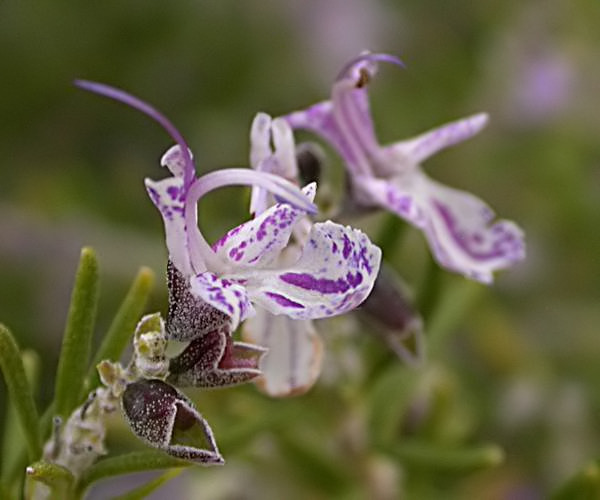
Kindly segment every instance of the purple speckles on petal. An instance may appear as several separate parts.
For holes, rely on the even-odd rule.
[[[223,247],[228,240],[233,237],[239,233],[242,227],[243,226],[239,226],[234,228],[229,231],[220,239],[212,246],[215,251],[220,248]]]
[[[298,214],[291,206],[282,204],[279,210],[273,211],[272,215],[264,218],[259,227],[256,234],[258,242],[260,241],[268,235],[271,230],[276,237],[279,231],[275,228],[285,229],[295,222],[295,220]]]
[[[160,203],[160,196],[158,192],[155,188],[148,186],[147,187],[147,191],[153,203],[158,206]]]
[[[180,191],[181,190],[177,187],[175,186],[171,186],[167,188],[167,192],[171,199],[171,200],[175,201],[174,200],[178,199]]]
[[[372,256],[367,256],[368,249],[366,245],[361,248],[360,255],[360,264],[362,268],[366,270],[366,271],[370,276],[372,273],[373,269],[371,265],[371,261],[373,260]]]
[[[350,253],[352,250],[352,245],[347,235],[343,235],[343,247],[342,254],[345,260],[349,257]]]
[[[345,279],[339,279],[335,280],[323,278],[317,278],[307,273],[285,273],[280,276],[280,279],[284,282],[306,290],[315,291],[325,294],[329,294],[344,293],[350,288],[350,284]]]
[[[233,247],[228,253],[229,257],[235,261],[238,262],[242,259],[244,255],[244,251],[240,251],[238,247]]]
[[[295,223],[306,214],[286,203],[282,203],[273,206],[262,212],[254,219],[247,222],[228,232],[226,236],[222,238],[213,247],[216,253],[231,264],[234,269],[240,269],[246,266],[250,266],[257,269],[273,264],[287,245]]]
[[[265,296],[273,300],[278,304],[282,306],[297,309],[304,309],[304,305],[297,302],[293,301],[282,295],[277,293],[271,292],[265,292]]]
[[[525,256],[525,251],[522,230],[510,221],[493,222],[493,212],[482,202],[471,195],[447,188],[438,188],[438,197],[444,200],[432,199],[431,225],[425,231],[438,261],[447,268],[460,272],[473,279],[489,284],[493,279],[493,271],[508,267]]]
[[[285,314],[295,319],[317,319],[344,313],[358,306],[369,294],[380,265],[381,252],[361,231],[329,222],[313,224],[299,259],[286,269],[269,271],[265,269],[259,273],[254,273],[248,283],[250,295],[261,305],[274,314]],[[302,308],[292,308],[290,304],[280,303],[273,294],[302,305]],[[346,258],[340,259],[345,252]]]
[[[358,272],[353,275],[350,271],[346,276],[346,280],[350,287],[355,288],[357,287],[362,283],[363,279],[362,274]]]
[[[386,193],[386,202],[385,207],[416,224],[419,225],[415,217],[416,212],[414,200],[412,196],[398,191],[398,188],[393,184],[389,184]]]
[[[455,243],[467,254],[473,259],[478,260],[485,260],[500,257],[505,253],[502,244],[505,240],[505,233],[501,231],[497,233],[494,242],[490,242],[483,239],[481,233],[477,234],[478,238],[476,242],[468,231],[460,227],[458,220],[452,214],[451,210],[446,206],[439,202],[433,201],[434,205],[441,218],[444,222]],[[489,243],[492,243],[490,247]]]
[[[253,309],[251,305],[243,283],[237,280],[229,279],[222,279],[211,273],[205,272],[194,276],[191,280],[191,290],[193,294],[214,307],[231,318],[232,329],[236,328],[238,323],[243,320],[249,315],[253,314]]]

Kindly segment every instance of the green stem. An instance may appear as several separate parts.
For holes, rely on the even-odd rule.
[[[114,498],[113,500],[141,500],[147,497],[148,495],[156,490],[168,481],[178,476],[184,470],[181,468],[176,468],[167,471],[156,478],[137,488],[124,494]]]
[[[17,345],[12,335],[4,325],[0,324],[0,364],[6,383],[9,395],[20,421],[21,429],[27,445],[29,460],[33,461],[39,458],[42,453],[41,439],[39,429],[39,419],[31,388],[26,376],[24,365]]]
[[[392,447],[384,448],[386,452],[400,460],[408,466],[424,467],[443,470],[469,471],[474,469],[497,466],[504,461],[504,452],[499,446],[492,444],[469,448],[450,448],[416,440],[408,440]]]
[[[26,471],[29,479],[45,484],[50,489],[51,493],[50,498],[65,500],[69,500],[73,498],[73,492],[74,478],[71,472],[67,469],[59,465],[43,461],[39,461],[27,467]],[[31,489],[35,489],[35,483],[29,485]]]
[[[104,459],[91,466],[82,476],[77,487],[77,499],[81,496],[90,485],[98,480],[114,476],[144,471],[177,467],[188,467],[192,463],[171,457],[165,453],[160,451],[144,451],[140,452],[134,452]]]
[[[82,397],[99,385],[100,381],[96,368],[97,364],[103,360],[110,360],[117,361],[130,340],[140,318],[143,313],[154,283],[154,272],[146,267],[141,267],[118,310],[95,356],[88,373],[86,386]]]
[[[81,401],[81,397],[84,377],[88,368],[98,295],[98,266],[94,251],[86,246],[82,251],[73,289],[57,372],[54,405],[56,414],[65,421]]]

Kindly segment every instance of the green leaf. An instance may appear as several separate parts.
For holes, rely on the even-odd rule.
[[[44,484],[50,488],[51,492],[50,498],[55,498],[65,500],[72,498],[73,487],[74,483],[74,477],[70,471],[62,466],[44,461],[39,461],[27,467],[26,471],[28,478]],[[36,488],[33,485],[31,487]]]
[[[504,452],[498,445],[492,444],[461,448],[444,446],[415,439],[411,439],[394,446],[383,447],[382,450],[395,457],[406,465],[430,469],[467,472],[472,470],[500,465],[504,459]]]
[[[369,393],[369,428],[373,442],[382,444],[394,442],[400,430],[401,425],[414,391],[414,384],[421,375],[419,371],[395,363],[391,366],[375,380]]]
[[[552,496],[552,500],[595,500],[600,498],[600,465],[597,461],[589,464],[581,471],[559,488]]]
[[[87,393],[99,385],[100,381],[96,368],[97,364],[103,360],[118,361],[123,351],[128,344],[143,313],[154,283],[154,272],[146,267],[142,267],[139,271],[127,293],[94,358],[88,374],[88,381],[84,393]]]
[[[140,500],[146,498],[151,493],[160,488],[163,484],[179,475],[184,470],[180,468],[176,468],[168,471],[143,485],[129,492],[114,498],[113,500]]]
[[[15,405],[9,405],[7,409],[4,432],[2,443],[2,479],[6,484],[10,484],[10,480],[14,477],[11,472],[18,468],[20,474],[24,467],[27,459],[25,455],[25,442],[21,427],[20,418]],[[26,377],[31,388],[32,394],[37,393],[39,378],[39,367],[40,363],[39,356],[33,351],[28,350],[22,352],[21,356]]]
[[[153,451],[134,452],[104,459],[98,462],[92,466],[84,473],[79,482],[78,489],[81,492],[85,491],[90,485],[98,480],[114,476],[144,471],[177,467],[187,467],[193,464],[189,462],[174,458],[161,451]]]
[[[21,429],[27,445],[29,460],[33,461],[39,458],[42,452],[38,413],[28,381],[22,359],[17,345],[12,335],[4,325],[0,324],[0,364],[6,383],[11,402],[14,406],[21,425]]]
[[[86,246],[82,251],[73,289],[71,300],[56,377],[54,406],[56,415],[60,416],[64,422],[81,401],[82,389],[84,378],[88,368],[98,295],[98,268],[97,261],[94,251]]]

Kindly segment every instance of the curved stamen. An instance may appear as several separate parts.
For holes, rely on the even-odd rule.
[[[336,82],[347,77],[350,70],[357,64],[363,61],[370,62],[387,62],[405,68],[404,62],[399,58],[390,54],[382,53],[372,53],[367,51],[361,54],[344,65],[336,77]]]
[[[216,254],[204,238],[197,226],[197,215],[196,210],[199,199],[207,193],[220,187],[240,185],[245,186],[257,186],[269,191],[286,202],[308,213],[315,214],[317,210],[315,205],[293,184],[277,175],[243,168],[228,168],[208,173],[197,179],[190,185],[185,204],[185,218],[191,262],[196,273],[203,272],[207,269],[216,274],[225,274],[228,270],[228,266],[218,258]]]
[[[167,118],[154,107],[138,98],[120,89],[101,83],[86,80],[76,79],[73,84],[80,88],[112,99],[123,103],[145,114],[160,124],[180,147],[182,152],[185,164],[184,179],[184,187],[190,186],[195,174],[195,168],[186,142],[181,134],[168,118]]]

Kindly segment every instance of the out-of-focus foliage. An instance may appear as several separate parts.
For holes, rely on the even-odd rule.
[[[159,127],[132,111],[81,92],[70,84],[77,77],[102,81],[127,89],[156,105],[176,123],[193,148],[200,171],[248,164],[248,129],[255,111],[281,114],[327,97],[330,83],[344,62],[365,48],[401,55],[408,69],[382,68],[371,91],[379,136],[392,141],[481,109],[492,116],[488,129],[471,142],[437,156],[425,165],[431,176],[480,195],[503,217],[517,221],[527,232],[528,260],[500,276],[491,289],[439,272],[423,313],[429,354],[421,369],[405,368],[352,317],[327,323],[325,373],[318,385],[306,396],[282,401],[268,400],[251,386],[194,394],[214,429],[228,463],[223,469],[190,470],[154,495],[159,499],[172,487],[179,497],[229,498],[242,493],[248,498],[275,498],[283,486],[291,498],[392,498],[404,491],[407,498],[451,498],[543,498],[600,455],[600,299],[600,116],[596,107],[600,76],[600,7],[596,0],[483,2],[319,0],[315,2],[262,0],[203,2],[41,2],[4,0],[0,2],[0,172],[0,319],[17,336],[20,347],[41,351],[41,404],[49,402],[78,250],[85,244],[95,247],[102,267],[96,343],[106,331],[132,277],[141,264],[164,273],[166,255],[160,220],[146,195],[142,178],[161,176],[158,159],[171,143]],[[406,228],[396,247],[385,256],[419,297],[431,270],[426,247],[417,231]],[[201,225],[212,239],[246,217],[247,196],[228,190],[210,195],[200,208]],[[108,445],[115,453],[137,445],[117,418]],[[340,194],[340,166],[333,157],[327,162],[323,189]],[[373,216],[358,222],[376,239],[384,216]],[[165,310],[166,289],[159,286],[147,310]]]

